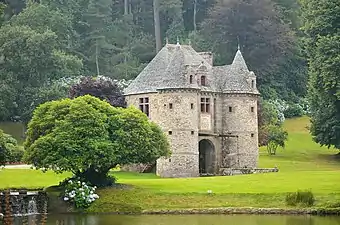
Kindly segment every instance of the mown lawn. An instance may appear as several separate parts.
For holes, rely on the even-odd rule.
[[[143,174],[119,172],[112,173],[118,178],[119,183],[128,184],[131,188],[122,190],[116,189],[105,189],[99,190],[100,199],[87,210],[93,212],[138,211],[145,209],[169,209],[226,207],[230,206],[239,207],[285,207],[285,196],[287,192],[309,189],[316,195],[316,206],[323,207],[333,205],[340,202],[340,187],[339,183],[340,161],[336,150],[322,147],[314,143],[306,127],[310,124],[307,117],[286,120],[285,127],[289,133],[289,139],[285,149],[279,149],[277,156],[268,156],[265,148],[261,148],[259,167],[272,167],[277,166],[281,171],[277,173],[245,175],[240,176],[170,179],[161,179],[152,174]],[[57,175],[51,172],[43,173],[33,170],[5,169],[0,172],[0,188],[19,187],[35,188],[56,185],[71,174],[66,173]],[[213,194],[208,194],[207,190],[212,190]]]

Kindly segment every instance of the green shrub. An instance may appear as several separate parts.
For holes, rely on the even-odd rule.
[[[286,200],[285,200],[287,205],[292,206],[296,206],[297,202],[297,195],[294,191],[294,193],[288,193],[286,196]]]
[[[298,190],[297,192],[289,193],[286,196],[286,204],[290,206],[297,206],[295,205],[307,206],[309,207],[314,205],[315,199],[313,193],[310,191],[302,191]]]
[[[329,203],[324,207],[329,208],[340,208],[340,202],[335,202],[331,203]]]
[[[302,107],[298,104],[289,104],[287,108],[284,110],[284,114],[285,118],[287,118],[300,117],[304,115],[304,111]]]
[[[22,159],[24,154],[24,150],[22,146],[15,146],[17,147],[13,148],[9,155],[9,157],[8,162],[13,163],[18,162],[22,162]]]

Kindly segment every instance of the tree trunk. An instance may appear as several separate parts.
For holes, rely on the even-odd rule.
[[[194,31],[196,34],[197,28],[197,24],[196,20],[197,14],[197,0],[194,0],[194,5],[193,20]]]
[[[162,45],[161,36],[160,22],[160,18],[159,14],[160,6],[159,0],[153,0],[154,16],[154,26],[155,30],[156,48],[156,53],[158,53],[161,49]]]
[[[93,167],[91,167],[86,170],[87,171],[76,173],[75,176],[86,181],[90,183],[91,185],[101,187],[105,187],[114,185],[115,181],[113,177],[110,177],[108,173],[110,170],[110,168],[104,169],[103,169],[100,171],[95,170]]]
[[[129,0],[124,0],[124,15],[128,15],[129,13]]]
[[[96,41],[96,51],[95,55],[96,53],[95,59],[96,57],[95,61],[96,59],[96,65],[97,73],[98,77],[100,75],[99,64],[98,56],[99,52],[98,45],[98,41]]]

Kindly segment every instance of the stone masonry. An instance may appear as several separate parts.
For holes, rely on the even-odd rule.
[[[157,159],[156,172],[162,177],[195,177],[201,174],[217,174],[224,168],[256,168],[258,159],[258,138],[257,115],[257,104],[259,93],[256,87],[256,75],[248,69],[239,48],[231,65],[221,66],[212,66],[213,56],[208,52],[198,53],[190,45],[166,44],[150,63],[126,89],[125,94],[128,105],[133,105],[147,114],[149,118],[158,124],[168,136],[172,152],[171,157]]]

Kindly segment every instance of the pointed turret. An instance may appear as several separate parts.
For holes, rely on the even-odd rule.
[[[234,70],[241,71],[245,71],[243,72],[249,71],[246,63],[242,55],[240,48],[240,46],[238,46],[238,51],[237,51],[233,61],[232,65],[231,65]]]

